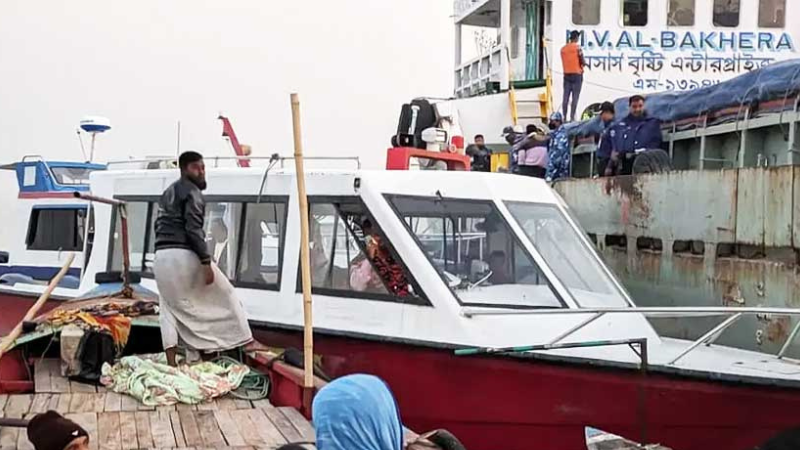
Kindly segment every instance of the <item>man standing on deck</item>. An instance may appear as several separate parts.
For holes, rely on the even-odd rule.
[[[177,350],[179,346],[193,353],[226,351],[252,343],[253,339],[240,301],[236,298],[234,289],[225,276],[213,263],[205,239],[204,223],[205,217],[205,203],[201,192],[206,188],[205,169],[202,155],[191,151],[180,154],[179,163],[181,177],[164,191],[159,202],[159,209],[155,227],[155,244],[156,254],[154,272],[160,296],[160,320],[163,345],[170,365],[176,366]]]
[[[639,94],[629,97],[629,114],[621,121],[612,128],[613,137],[611,141],[612,145],[611,162],[615,167],[615,175],[628,175],[632,174],[634,160],[638,154],[643,151],[661,148],[662,142],[661,124],[658,119],[648,116],[645,109],[645,98]]]
[[[574,30],[569,34],[569,41],[561,50],[561,55],[563,74],[563,94],[562,113],[565,118],[569,117],[569,121],[575,121],[577,107],[583,83],[583,75],[585,63],[584,57],[579,43],[580,33]],[[570,96],[572,100],[570,109],[568,110],[570,103]]]
[[[615,109],[613,103],[607,101],[602,103],[600,113],[600,118],[603,129],[600,136],[596,153],[598,164],[598,176],[611,176],[613,173],[613,164],[609,164],[612,150],[612,145],[611,141],[614,137],[614,133],[612,127],[613,121],[615,114]]]

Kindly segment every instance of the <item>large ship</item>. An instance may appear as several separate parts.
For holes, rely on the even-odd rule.
[[[506,126],[541,122],[549,112],[562,109],[560,50],[572,30],[578,30],[587,65],[579,107],[586,118],[600,102],[617,100],[620,107],[631,94],[645,94],[651,114],[668,97],[672,105],[685,103],[716,89],[713,102],[697,106],[690,117],[669,116],[663,124],[664,141],[675,172],[596,179],[595,141],[591,135],[574,136],[571,179],[555,183],[555,189],[562,195],[602,255],[641,306],[766,306],[795,307],[800,291],[796,276],[800,245],[800,179],[796,167],[800,153],[797,128],[800,69],[788,68],[780,91],[766,92],[760,74],[798,57],[799,24],[786,19],[800,15],[800,3],[783,0],[558,0],[465,0],[455,2],[456,65],[454,99],[435,106],[457,123],[466,137],[483,134],[491,148],[505,148],[500,131]],[[728,345],[777,353],[799,322],[783,315],[760,315],[741,319],[718,339]],[[675,337],[698,338],[720,316],[690,319],[651,318],[659,332]],[[471,36],[481,44],[470,50]]]

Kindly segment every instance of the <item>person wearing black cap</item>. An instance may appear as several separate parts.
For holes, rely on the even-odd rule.
[[[600,136],[596,153],[598,173],[599,176],[612,176],[614,168],[613,165],[609,165],[612,149],[612,126],[615,114],[615,109],[613,103],[607,101],[602,103],[600,117],[601,122],[604,128]]]
[[[49,411],[45,413],[37,415],[30,421],[27,427],[27,433],[28,439],[33,445],[36,450],[89,450],[89,437],[87,432],[81,426],[53,411]]]

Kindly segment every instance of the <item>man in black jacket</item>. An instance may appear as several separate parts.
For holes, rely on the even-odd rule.
[[[195,152],[184,152],[179,158],[181,178],[166,189],[159,202],[159,210],[155,225],[155,242],[156,256],[154,272],[160,296],[160,318],[162,341],[170,365],[175,366],[178,345],[193,353],[225,351],[245,345],[253,341],[243,308],[226,276],[214,265],[206,243],[206,235],[204,227],[205,207],[202,191],[206,188],[205,169],[202,156]]]

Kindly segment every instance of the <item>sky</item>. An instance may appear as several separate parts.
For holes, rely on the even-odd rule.
[[[181,150],[196,150],[208,155],[233,155],[231,147],[221,136],[220,112],[229,117],[241,142],[251,145],[255,156],[292,155],[290,92],[300,94],[304,149],[307,155],[359,156],[366,167],[382,167],[390,137],[396,130],[401,104],[419,96],[450,97],[453,87],[453,46],[452,3],[447,0],[223,0],[139,0],[126,2],[102,0],[3,0],[0,4],[0,163],[13,162],[27,154],[40,154],[49,159],[83,160],[76,130],[81,117],[98,114],[111,120],[112,130],[98,137],[94,159],[104,161],[177,153],[177,122],[181,123]]]

